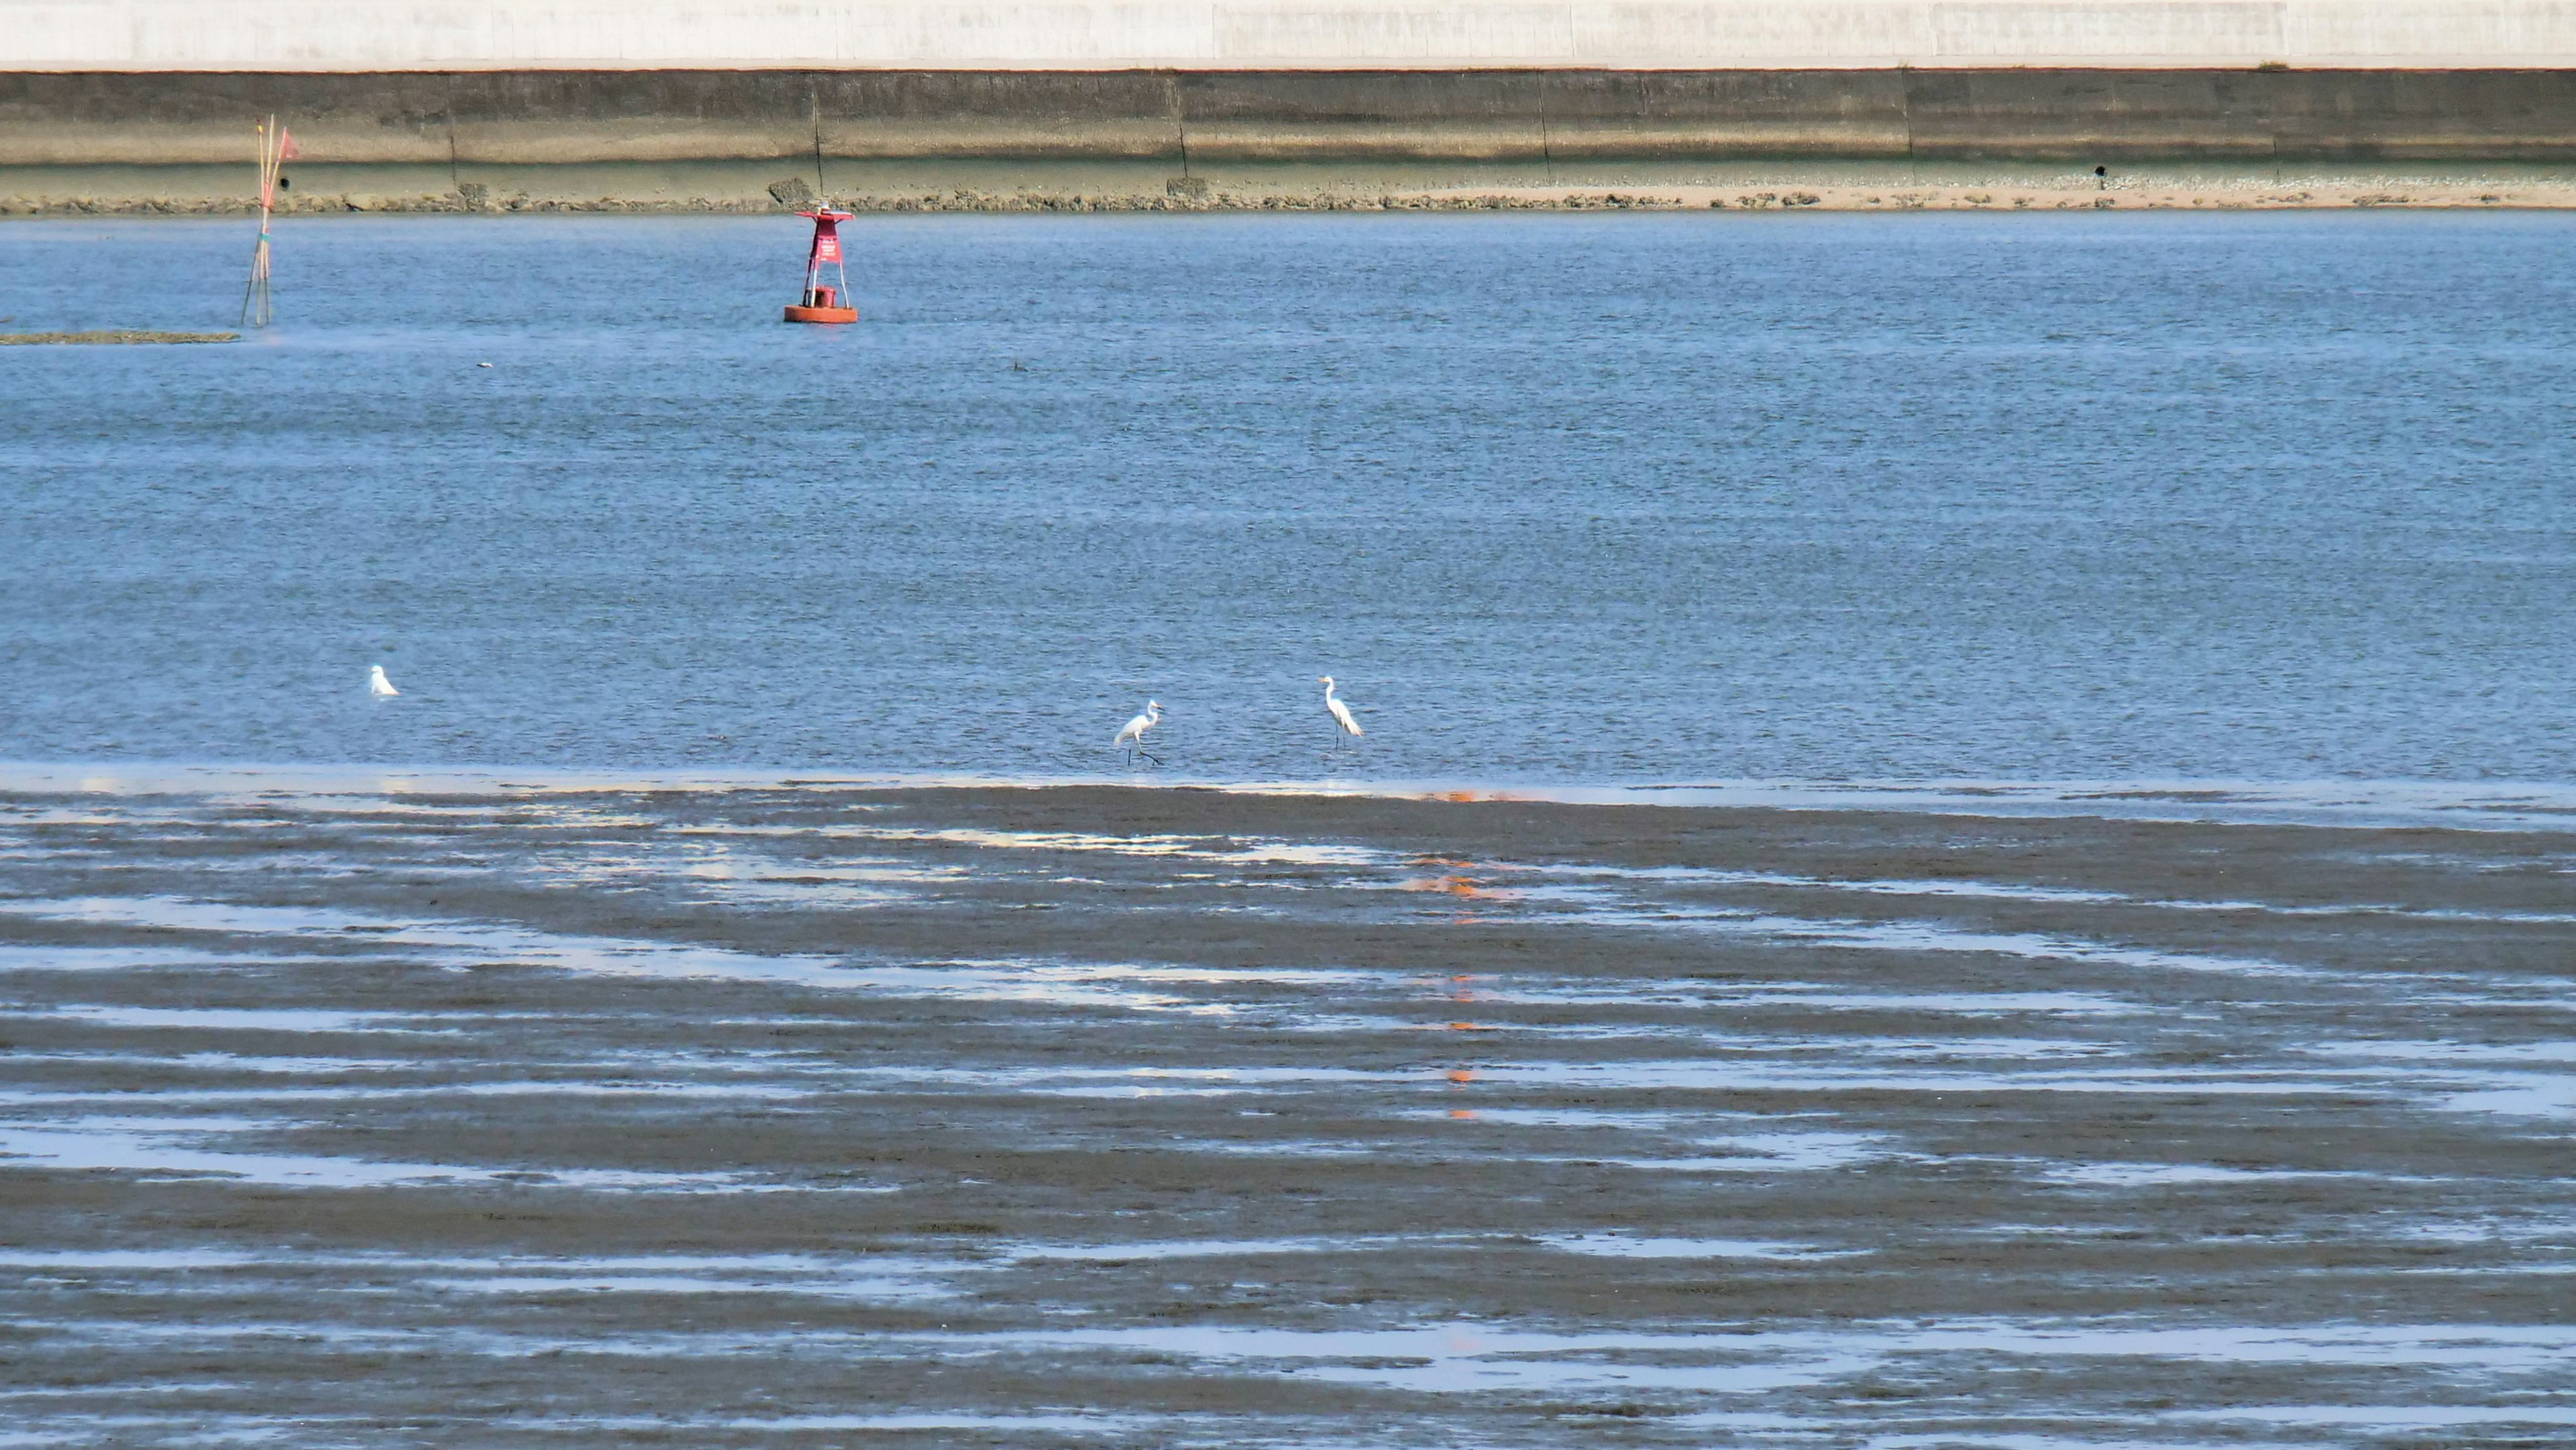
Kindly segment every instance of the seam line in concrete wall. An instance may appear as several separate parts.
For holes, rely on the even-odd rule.
[[[1556,174],[1552,152],[1552,141],[1547,103],[1548,99],[1548,75],[1542,71],[1537,78],[1537,108],[1542,151],[1542,158],[1546,176],[1551,184],[1555,184]]]
[[[1914,75],[1911,67],[1902,67],[1898,67],[1900,118],[1904,134],[1906,163],[1910,182],[1919,183],[1920,173],[1916,149],[1914,110]]]
[[[822,199],[829,196],[825,170],[823,138],[821,128],[818,81],[809,80],[808,90],[813,156],[816,173],[817,206],[823,205]]]

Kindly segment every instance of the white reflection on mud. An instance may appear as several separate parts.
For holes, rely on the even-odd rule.
[[[65,1018],[105,1026],[126,1028],[269,1032],[303,1034],[394,1034],[421,1035],[440,1030],[401,1025],[418,1019],[392,1014],[306,1009],[147,1008],[109,1004],[61,1004],[37,1009],[0,1010],[0,1018]]]
[[[2127,1188],[2156,1186],[2232,1185],[2310,1179],[2364,1178],[2381,1183],[2393,1181],[2388,1175],[2355,1172],[2240,1168],[2217,1165],[2181,1163],[2096,1163],[2048,1169],[2042,1176],[2048,1180],[2071,1185]]]
[[[1178,1417],[1075,1413],[980,1414],[945,1412],[825,1414],[716,1418],[609,1416],[569,1416],[545,1419],[511,1418],[494,1422],[506,1428],[586,1434],[600,1431],[702,1433],[708,1432],[809,1435],[821,1432],[977,1432],[977,1444],[987,1435],[1043,1434],[1049,1436],[1132,1435],[1142,1427],[1186,1424]]]
[[[2277,1096],[2370,1093],[2385,1090],[2389,1080],[2382,1073],[2328,1070],[2303,1072],[2126,1066],[2096,1070],[2033,1067],[2020,1072],[1871,1070],[1826,1062],[1807,1064],[1772,1060],[1668,1059],[1609,1062],[1507,1062],[1476,1068],[1477,1080],[1505,1088],[1845,1092],[2047,1092],[2149,1095],[2179,1093],[2242,1096]]]
[[[2576,1426],[2576,1404],[2531,1403],[2516,1405],[2347,1405],[2253,1406],[2216,1410],[2189,1410],[2172,1412],[2171,1419],[2197,1423],[2242,1421],[2274,1424],[2356,1426],[2378,1431],[2469,1426]]]
[[[953,1296],[944,1276],[966,1267],[955,1261],[902,1256],[644,1254],[571,1257],[336,1254],[282,1250],[259,1252],[209,1247],[179,1250],[0,1250],[0,1269],[38,1270],[52,1282],[86,1283],[100,1278],[127,1288],[148,1285],[156,1295],[185,1290],[231,1294],[260,1290],[298,1295],[316,1291],[367,1293],[428,1291],[499,1296],[617,1293],[696,1295],[759,1295],[875,1301],[912,1300]],[[312,1282],[279,1274],[316,1276]]]
[[[931,997],[1225,1017],[1245,1010],[1248,1004],[1184,995],[1155,987],[1252,986],[1268,988],[1383,984],[1380,974],[1306,969],[1225,969],[1109,963],[1074,963],[1035,961],[958,961],[908,966],[852,966],[835,979],[835,984],[881,995]]]
[[[1011,1261],[1068,1261],[1114,1263],[1142,1260],[1249,1257],[1357,1252],[1427,1245],[1438,1240],[1419,1238],[1281,1238],[1256,1240],[1178,1240],[1098,1244],[1032,1244],[1012,1246],[1002,1251]]]
[[[924,842],[992,849],[1104,854],[1116,856],[1181,858],[1242,864],[1314,867],[1363,867],[1393,865],[1403,859],[1390,852],[1352,844],[1233,839],[1171,834],[1110,835],[1074,832],[1019,831],[985,828],[842,827],[825,832],[836,836],[894,842]]]
[[[1330,969],[1234,969],[1118,963],[967,961],[905,965],[848,963],[814,954],[759,954],[691,944],[551,933],[522,927],[465,921],[397,922],[323,909],[247,905],[166,897],[114,897],[0,903],[0,911],[57,920],[286,938],[300,946],[327,944],[336,951],[361,942],[368,951],[493,965],[516,964],[625,976],[783,982],[894,996],[930,997],[1222,1016],[1238,1007],[1149,988],[1188,986],[1312,987],[1387,981],[1382,974]],[[91,949],[101,965],[128,965],[150,954],[132,949]],[[167,957],[168,965],[212,959],[193,955]],[[41,958],[57,949],[28,949]],[[188,1026],[175,1018],[157,1025]]]
[[[561,934],[520,927],[465,921],[403,922],[321,908],[258,906],[167,897],[109,897],[0,903],[0,911],[90,924],[162,928],[291,939],[302,945],[364,943],[369,950],[410,954],[433,960],[528,965],[626,976],[784,981],[829,985],[837,965],[831,958],[805,955],[764,955],[689,944]]]
[[[1870,895],[2075,905],[2112,905],[2162,911],[2259,914],[2288,917],[2385,916],[2421,918],[2427,920],[2543,924],[2576,923],[2576,914],[2362,902],[2287,904],[2238,899],[2208,900],[2136,895],[2112,891],[2005,882],[1816,877],[1785,873],[1672,866],[1628,868],[1594,864],[1524,865],[1491,862],[1475,869],[1503,873],[1526,871],[1569,880],[1596,879],[1682,885],[1766,887]]]
[[[507,1185],[619,1191],[720,1192],[816,1191],[809,1185],[758,1182],[734,1174],[658,1172],[564,1167],[538,1169],[383,1161],[331,1156],[245,1151],[206,1144],[240,1136],[276,1134],[294,1126],[277,1120],[215,1117],[155,1118],[97,1116],[44,1123],[0,1122],[0,1170],[38,1168],[54,1171],[113,1171],[137,1174],[143,1181],[210,1178],[288,1188],[355,1189],[421,1185]],[[846,1188],[838,1191],[892,1191]]]
[[[880,1301],[945,1297],[949,1292],[945,1286],[892,1277],[857,1277],[840,1279],[729,1277],[665,1273],[653,1274],[604,1272],[598,1268],[569,1268],[557,1273],[430,1278],[415,1281],[417,1287],[454,1293],[540,1297],[576,1294],[754,1295]]]
[[[273,957],[178,948],[56,945],[36,946],[0,946],[0,973],[68,972],[253,967],[271,964]],[[12,904],[0,903],[0,912],[10,909]]]
[[[1814,1131],[1744,1134],[1699,1141],[1696,1146],[1724,1151],[1671,1157],[1629,1157],[1607,1160],[1635,1168],[1682,1173],[1728,1173],[1817,1172],[1847,1168],[1895,1155],[1881,1135],[1840,1132]]]
[[[1640,1237],[1621,1234],[1599,1233],[1542,1237],[1539,1242],[1560,1252],[1606,1257],[1646,1259],[1710,1259],[1803,1260],[1849,1257],[1866,1251],[1828,1249],[1813,1245],[1768,1241],[1674,1237]]]
[[[2419,1324],[2167,1327],[2074,1321],[1959,1321],[1910,1327],[1859,1324],[1848,1330],[1558,1333],[1514,1329],[1477,1321],[1414,1328],[1303,1330],[1215,1325],[921,1336],[926,1343],[975,1350],[1008,1347],[1156,1351],[1203,1361],[1232,1361],[1285,1374],[1432,1392],[1512,1391],[1603,1384],[1725,1392],[1810,1384],[1903,1360],[1959,1354],[2015,1357],[2026,1361],[2122,1359],[2367,1367],[2448,1366],[2512,1373],[2576,1370],[2576,1327],[2555,1325]]]
[[[305,1103],[324,1105],[347,1102],[408,1100],[447,1097],[578,1097],[790,1102],[812,1097],[812,1089],[753,1083],[709,1083],[625,1080],[541,1080],[507,1079],[488,1081],[447,1081],[404,1086],[339,1085],[323,1087],[174,1088],[150,1091],[147,1099],[152,1106]],[[19,1107],[55,1107],[110,1103],[132,1104],[139,1095],[129,1089],[109,1087],[96,1089],[0,1090],[0,1105]]]

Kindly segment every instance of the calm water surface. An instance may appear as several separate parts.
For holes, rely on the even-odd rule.
[[[279,226],[280,326],[236,347],[0,349],[0,758],[867,768],[1057,775],[1110,769],[1109,734],[1151,694],[1170,710],[1162,754],[1188,775],[1629,781],[1752,778],[2576,780],[2576,562],[2567,461],[2576,375],[2565,216],[885,218],[851,226],[863,327],[782,327],[803,247],[794,219],[290,219]],[[0,227],[0,309],[14,328],[230,325],[249,226],[161,220]],[[1314,677],[1333,673],[1369,736],[1334,762]],[[377,706],[362,681],[381,660],[406,694]]]

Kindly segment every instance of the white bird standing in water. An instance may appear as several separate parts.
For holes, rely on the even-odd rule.
[[[1353,737],[1363,736],[1364,732],[1345,702],[1338,698],[1335,692],[1336,685],[1332,676],[1319,677],[1320,682],[1325,685],[1324,703],[1340,730]]]
[[[1137,754],[1159,766],[1162,762],[1145,750],[1144,743],[1145,731],[1160,725],[1161,710],[1158,701],[1149,699],[1145,712],[1133,717],[1118,733],[1113,742],[1113,748],[1132,745]]]
[[[397,697],[401,693],[389,682],[382,665],[371,665],[368,686],[371,695],[378,698]]]

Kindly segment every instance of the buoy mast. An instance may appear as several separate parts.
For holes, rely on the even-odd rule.
[[[796,214],[811,219],[815,226],[800,303],[785,307],[785,322],[834,324],[854,323],[860,319],[856,307],[846,304],[847,284],[842,244],[837,232],[838,223],[851,219],[854,214],[832,209],[826,205],[811,211],[800,211]],[[824,272],[828,264],[837,285],[825,285]]]

